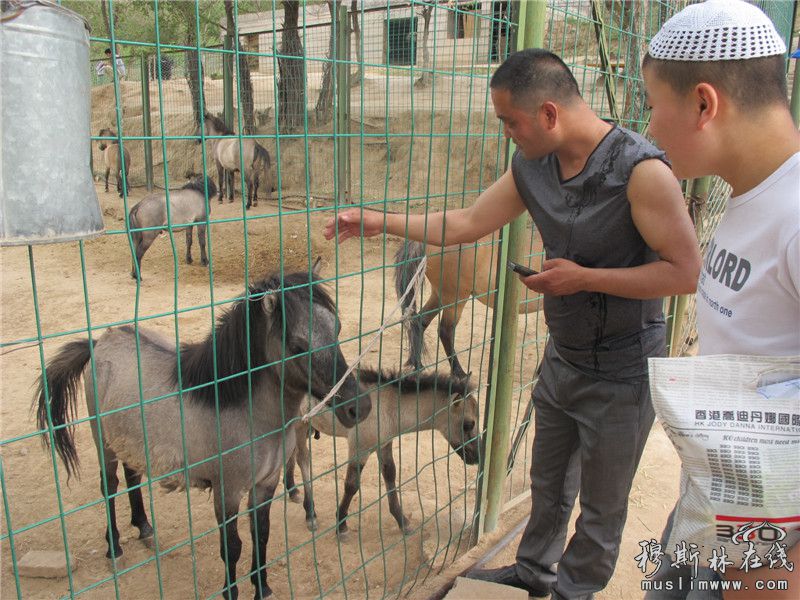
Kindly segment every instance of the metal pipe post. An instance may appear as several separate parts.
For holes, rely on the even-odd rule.
[[[350,112],[350,29],[347,5],[339,5],[336,15],[335,61],[333,65],[336,85],[335,127],[336,151],[336,170],[337,176],[336,199],[337,205],[343,205],[351,202],[350,193]]]
[[[143,135],[145,138],[143,147],[144,151],[144,159],[146,186],[148,191],[153,191],[153,156],[151,134],[151,120],[150,97],[148,61],[148,57],[143,55],[140,57],[141,77],[142,111],[142,125]]]
[[[494,310],[500,315],[500,326],[496,330],[493,347],[491,383],[489,395],[491,399],[484,468],[485,472],[484,492],[486,500],[481,522],[481,529],[485,534],[496,528],[502,505],[503,484],[506,478],[506,464],[511,428],[510,420],[514,381],[513,374],[515,362],[520,284],[517,277],[506,268],[506,258],[518,256],[526,230],[527,215],[518,218],[504,228],[503,237],[497,270],[498,284],[498,300]],[[543,46],[546,16],[546,0],[534,0],[520,4],[520,30],[517,39],[517,50]],[[513,145],[509,144],[508,162],[514,150]]]

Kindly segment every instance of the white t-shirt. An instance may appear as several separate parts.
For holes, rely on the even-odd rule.
[[[697,290],[697,316],[700,354],[739,354],[777,356],[800,355],[800,202],[800,151],[792,156],[765,180],[747,193],[731,198],[713,238],[706,249]]]

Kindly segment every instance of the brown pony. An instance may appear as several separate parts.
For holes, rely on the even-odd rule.
[[[407,367],[417,369],[422,367],[421,358],[424,348],[424,332],[436,315],[442,312],[439,328],[439,337],[451,366],[453,377],[464,378],[468,376],[461,367],[454,346],[455,330],[467,301],[473,296],[486,306],[493,309],[495,301],[495,271],[497,258],[490,235],[473,244],[441,247],[406,240],[396,254],[395,286],[398,298],[402,296],[417,267],[418,261],[425,254],[428,259],[425,274],[430,284],[430,294],[422,309],[421,314],[417,315],[415,298],[410,293],[403,305],[405,319],[408,325],[409,356],[406,362]],[[519,304],[519,314],[540,311],[541,296]],[[532,250],[534,257],[542,253],[541,239],[536,236]]]
[[[102,151],[103,161],[105,168],[105,192],[109,192],[108,181],[111,170],[115,172],[117,189],[119,197],[123,197],[123,178],[126,178],[129,171],[131,159],[130,154],[127,148],[124,149],[124,161],[121,161],[119,140],[115,140],[109,141],[105,140],[101,140],[98,148]],[[99,137],[110,137],[117,138],[117,133],[111,129],[105,128],[100,130]]]

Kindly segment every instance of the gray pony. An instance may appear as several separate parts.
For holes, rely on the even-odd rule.
[[[266,576],[266,549],[269,536],[271,502],[287,456],[294,452],[296,428],[291,425],[306,394],[322,401],[348,367],[337,342],[340,326],[334,303],[313,272],[271,276],[252,288],[220,317],[214,332],[201,341],[182,345],[178,353],[173,342],[141,327],[123,326],[108,329],[98,339],[69,342],[47,363],[34,400],[38,425],[63,461],[68,476],[75,474],[79,463],[72,425],[77,416],[78,382],[83,377],[87,408],[101,466],[101,491],[108,505],[110,529],[106,531],[109,558],[123,554],[116,522],[117,463],[123,463],[134,526],[140,530],[140,540],[155,535],[142,504],[141,479],[144,474],[171,490],[193,487],[212,490],[216,517],[220,530],[220,555],[226,566],[223,596],[228,600],[237,598],[236,569],[242,546],[236,525],[241,499],[247,493],[253,551],[250,575],[257,600],[272,595]],[[351,374],[331,401],[338,421],[349,429],[370,413],[371,403]]]
[[[206,236],[209,206],[205,198],[214,196],[217,190],[212,178],[198,175],[190,175],[191,180],[178,190],[170,191],[168,197],[166,192],[150,194],[135,205],[129,212],[129,225],[133,240],[135,256],[132,263],[131,278],[141,278],[141,261],[145,253],[171,222],[173,229],[186,228],[186,264],[192,264],[192,230],[196,226],[202,265],[206,266],[208,262],[206,251]],[[169,202],[169,215],[166,209]]]

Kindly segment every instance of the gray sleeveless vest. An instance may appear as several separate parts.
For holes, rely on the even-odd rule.
[[[553,154],[534,160],[527,160],[518,151],[512,158],[512,172],[517,188],[541,235],[547,259],[564,258],[586,267],[597,268],[633,267],[655,261],[659,258],[646,244],[633,223],[627,195],[627,185],[633,168],[643,160],[657,158],[666,162],[665,155],[641,136],[624,128],[614,127],[597,146],[578,175],[565,181],[561,181],[557,157]],[[580,292],[569,296],[544,296],[544,311],[552,342],[561,357],[586,374],[608,380],[635,381],[647,377],[647,357],[664,355],[665,347],[665,326],[661,299],[645,300],[629,299],[602,293]]]

